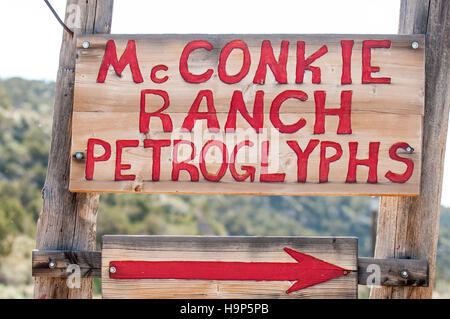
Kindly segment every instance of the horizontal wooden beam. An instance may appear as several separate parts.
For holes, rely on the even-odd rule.
[[[428,263],[426,260],[414,259],[381,259],[362,257],[358,257],[358,283],[361,285],[397,286],[415,286],[428,287]],[[377,279],[376,273],[380,273],[379,279],[379,283],[374,283],[372,279]]]
[[[379,259],[363,257],[358,257],[358,283],[361,285],[369,285],[378,284],[377,279],[377,272],[379,272],[379,286],[415,286],[428,287],[428,264],[426,260],[410,259]],[[77,264],[80,268],[80,273],[83,278],[101,278],[101,251],[66,251],[44,250],[33,250],[32,255],[32,275],[36,277],[46,277],[67,278],[71,273],[68,266],[72,264]]]
[[[32,255],[32,276],[37,277],[47,277],[66,278],[71,274],[69,265],[74,264],[78,265],[80,268],[80,274],[82,278],[101,278],[101,251],[74,251],[40,250],[33,250]]]

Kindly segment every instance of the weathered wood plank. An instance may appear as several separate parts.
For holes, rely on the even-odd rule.
[[[80,272],[81,278],[97,278],[101,277],[101,252],[97,251],[57,251],[35,250],[32,253],[32,276],[37,277],[50,277],[65,278],[69,276],[70,272],[67,271],[67,267],[72,264],[77,264],[80,268]],[[56,265],[52,268],[49,266],[52,261]]]
[[[93,181],[85,181],[85,162],[72,161],[71,186],[72,191],[86,191],[98,189],[113,192],[139,192],[146,193],[167,192],[171,193],[192,192],[192,187],[202,193],[221,193],[225,191],[229,193],[266,194],[354,194],[356,186],[364,190],[363,194],[374,194],[385,193],[405,195],[415,193],[419,184],[420,171],[415,171],[408,182],[400,188],[397,183],[392,183],[383,176],[390,170],[400,172],[404,171],[404,163],[389,160],[389,148],[399,141],[398,136],[404,136],[403,141],[414,147],[420,139],[420,133],[416,128],[422,126],[422,117],[415,115],[396,115],[386,114],[381,118],[370,118],[365,114],[353,114],[353,130],[375,135],[380,130],[390,135],[382,138],[379,150],[380,158],[386,159],[378,163],[378,184],[365,184],[367,177],[366,168],[358,167],[359,181],[358,185],[345,183],[348,169],[349,155],[349,143],[355,141],[354,135],[341,135],[325,134],[320,140],[332,140],[342,145],[343,153],[341,159],[331,164],[328,185],[319,184],[320,150],[318,146],[311,154],[308,163],[308,183],[297,183],[297,156],[288,145],[286,141],[298,141],[303,150],[308,143],[302,132],[277,137],[279,144],[276,156],[272,157],[271,172],[286,173],[285,183],[258,183],[259,174],[257,174],[253,183],[248,181],[237,183],[229,172],[217,183],[205,182],[191,183],[189,175],[182,172],[178,182],[171,181],[172,168],[170,160],[172,156],[172,149],[168,147],[161,149],[161,158],[166,159],[160,168],[160,182],[152,182],[151,149],[144,149],[142,138],[137,138],[135,131],[127,128],[139,126],[139,113],[121,113],[121,122],[115,122],[116,113],[74,112],[74,119],[79,123],[77,139],[73,143],[73,149],[85,152],[85,141],[96,134],[97,130],[105,134],[104,140],[112,145],[111,159],[116,157],[115,144],[116,132],[121,132],[121,139],[139,139],[139,147],[123,149],[122,155],[123,163],[129,163],[132,168],[125,173],[137,175],[136,181],[114,181],[116,160],[97,163]],[[244,150],[236,160],[236,168],[246,165],[260,167],[254,163],[260,161],[260,147],[256,146],[246,154]],[[230,153],[234,146],[249,137],[237,135],[231,139],[227,136],[214,134],[216,140],[225,142]],[[399,149],[398,154],[412,160],[417,163],[421,157],[420,148],[409,154]],[[220,167],[221,161],[212,155],[207,169],[215,173]],[[164,133],[160,128],[151,134],[153,139],[172,139],[171,133]],[[179,113],[171,114],[174,127],[181,126],[184,116]],[[358,154],[368,154],[369,144],[359,141]],[[180,160],[184,160],[190,153],[190,146],[180,147]],[[315,115],[310,114],[303,116],[306,120],[312,122]],[[226,116],[222,114],[217,117],[224,122]],[[290,113],[285,116],[297,117]],[[111,126],[112,121],[117,124]],[[256,133],[251,136],[257,138]],[[239,125],[243,122],[238,120]],[[373,125],[372,129],[367,126]]]
[[[214,92],[214,105],[217,113],[228,113],[232,92],[239,89],[246,93],[247,108],[252,112],[254,95],[257,90],[264,90],[264,113],[269,113],[270,102],[281,91],[292,89],[302,90],[312,96],[301,104],[301,114],[314,112],[312,90],[323,90],[327,92],[327,105],[339,105],[339,95],[342,90],[352,90],[352,111],[360,111],[387,114],[423,114],[424,62],[424,40],[422,35],[258,35],[223,35],[150,35],[91,35],[79,38],[76,77],[76,96],[74,112],[130,112],[140,105],[140,90],[150,88],[156,88],[168,91],[170,98],[170,105],[167,111],[174,113],[187,113],[199,90],[209,89]],[[193,73],[201,73],[210,68],[217,72],[220,51],[226,43],[238,38],[242,39],[248,46],[252,62],[248,74],[241,82],[228,85],[219,81],[216,75],[202,84],[188,84],[179,73],[179,62],[184,46],[191,41],[200,39],[211,43],[214,47],[213,51],[200,50],[192,52],[189,65]],[[138,84],[133,82],[132,74],[127,67],[119,78],[111,66],[104,84],[96,82],[105,51],[106,42],[111,39],[116,42],[118,59],[126,47],[129,40],[135,40],[138,60],[144,82]],[[278,59],[281,41],[289,41],[290,46],[287,64],[287,84],[277,83],[268,67],[265,81],[263,85],[252,83],[260,56],[261,44],[262,40],[271,40],[275,55]],[[296,41],[305,41],[306,57],[326,44],[328,52],[313,63],[321,69],[321,84],[311,84],[311,72],[305,71],[303,83],[295,84],[296,68]],[[392,84],[361,84],[362,64],[362,44],[363,40],[390,40],[392,46],[388,49],[372,49],[372,65],[380,67],[380,72],[373,73],[374,77],[392,77]],[[340,40],[354,40],[352,55],[352,84],[341,85],[342,61]],[[157,64],[163,64],[168,67],[168,71],[161,71],[161,76],[169,76],[165,83],[153,83],[149,77],[150,71]],[[234,75],[233,68],[239,71],[242,64],[242,51],[236,50],[236,54],[231,54],[227,61],[228,73]],[[299,104],[294,101],[283,102],[283,113],[295,112],[299,114]],[[416,49],[412,49],[411,44],[415,40],[420,46]],[[81,47],[86,40],[90,43],[89,49]]]
[[[197,236],[104,236],[102,243],[102,292],[104,298],[357,298],[357,238],[329,237],[219,237]],[[289,263],[296,262],[282,249],[286,247],[310,255],[350,271],[347,275],[297,291],[287,294],[286,292],[293,283],[289,281],[193,280],[151,279],[111,279],[109,275],[109,266],[112,261],[206,261],[267,263],[274,262]]]
[[[86,161],[72,160],[70,190],[78,192],[94,191],[105,192],[141,192],[146,193],[169,192],[248,194],[317,194],[372,195],[376,194],[417,195],[419,191],[424,80],[424,43],[423,36],[375,35],[136,35],[86,36],[78,40],[72,151],[87,154],[87,141],[91,138],[101,139],[112,147],[108,160],[96,162],[92,179],[86,179]],[[172,174],[175,157],[173,139],[193,140],[196,149],[194,159],[189,162],[199,167],[200,149],[212,138],[224,142],[230,155],[237,144],[248,138],[254,145],[248,149],[256,155],[245,161],[238,157],[235,162],[240,174],[242,165],[255,167],[255,180],[238,181],[228,168],[218,182],[210,182],[200,169],[198,182],[192,183],[184,170],[177,181]],[[316,146],[309,156],[306,183],[298,181],[297,156],[286,141],[298,142],[303,151],[311,139],[337,142],[343,148],[342,156],[330,165],[328,182],[319,183],[321,147]],[[250,61],[248,74],[238,83],[228,84],[221,82],[218,72],[221,51],[226,44],[238,38],[248,45]],[[103,83],[98,83],[97,79],[107,43],[111,39],[115,41],[119,59],[131,39],[135,41],[137,58],[144,83],[135,83],[129,67],[125,68],[119,77],[111,66]],[[326,95],[326,108],[337,108],[341,103],[341,94],[344,90],[352,92],[351,134],[337,134],[339,123],[337,116],[326,116],[325,133],[314,133],[316,113],[314,92],[323,91]],[[173,130],[164,132],[161,120],[154,117],[150,120],[150,133],[140,132],[141,90],[156,89],[167,92],[170,103],[164,113],[171,118]],[[208,129],[204,120],[197,121],[192,133],[183,133],[179,130],[200,90],[211,90],[215,111],[220,128],[219,133],[207,134]],[[279,84],[268,67],[264,84],[254,82],[263,40],[271,40],[274,56],[279,57],[281,41],[289,41],[286,69],[286,83]],[[367,181],[367,167],[357,166],[356,183],[346,181],[349,166],[350,142],[358,142],[357,158],[363,159],[369,156],[369,142],[380,142],[376,183]],[[248,111],[253,116],[262,112],[264,133],[258,135],[238,111],[236,118],[238,133],[224,133],[234,91],[241,91]],[[296,83],[297,59],[297,41],[305,41],[307,57],[326,44],[328,52],[312,63],[321,70],[321,84],[312,83],[311,71],[305,71],[303,83]],[[208,41],[214,47],[210,51],[202,49],[193,51],[189,59],[189,70],[196,75],[210,69],[215,73],[206,83],[188,83],[179,72],[180,57],[185,45],[194,40]],[[280,133],[274,127],[271,115],[272,102],[282,91],[301,90],[309,97],[304,101],[293,98],[287,99],[276,113],[282,122],[292,124],[302,117],[306,125],[296,132]],[[372,48],[371,65],[380,67],[380,72],[373,72],[373,77],[391,77],[391,84],[362,83],[363,44],[365,40],[391,40],[391,48]],[[385,176],[389,170],[400,175],[405,169],[405,163],[393,160],[389,154],[391,146],[400,142],[408,143],[415,151],[410,155],[399,149],[399,155],[414,162],[413,174],[406,182],[394,183]],[[285,181],[278,183],[261,182],[262,142],[266,140],[270,140],[269,173],[286,173]],[[144,139],[168,139],[172,145],[161,148],[160,172],[159,181],[153,180],[152,148],[144,148]],[[130,165],[130,169],[124,169],[123,174],[135,175],[133,182],[116,179],[117,139],[138,141],[138,146],[123,148],[122,162]],[[351,67],[352,84],[341,84],[343,58],[341,44],[342,40],[354,40]],[[243,50],[232,50],[225,67],[229,75],[237,73],[242,65]],[[222,162],[216,146],[205,158],[207,170],[214,176]],[[148,95],[143,104],[146,112],[154,112],[163,106],[162,96]],[[168,80],[162,84],[150,81],[151,70],[157,65],[165,65],[168,70],[161,71],[160,76],[167,76]],[[258,91],[264,91],[262,110],[252,113],[255,96]],[[102,146],[96,146],[93,151],[97,157],[102,154]],[[206,104],[203,99],[199,111],[206,112]],[[188,157],[190,153],[187,145],[183,157],[179,161]],[[411,45],[415,40],[419,48],[413,49]],[[82,47],[87,40],[89,47]]]
[[[425,260],[407,259],[379,259],[364,257],[358,257],[358,285],[372,285],[373,283],[368,281],[368,276],[373,273],[373,269],[368,266],[377,264],[380,268],[380,286],[428,286],[428,264]],[[34,250],[32,257],[32,275],[36,277],[55,277],[66,278],[69,274],[66,270],[67,265],[72,264],[79,264],[82,277],[101,278],[101,251],[60,251]],[[409,274],[407,280],[401,276],[401,270],[407,270]],[[50,261],[56,261],[56,268],[49,268]],[[130,250],[133,246],[125,246]]]
[[[379,283],[380,286],[415,286],[428,287],[428,264],[426,260],[400,259],[379,259],[363,257],[358,257],[358,283],[362,285],[374,285],[373,278],[369,278],[370,274],[374,274],[374,265],[379,267],[380,272]],[[402,271],[407,271],[407,275],[402,275]]]
[[[69,175],[71,156],[70,152],[71,140],[73,97],[75,75],[76,39],[80,34],[97,33],[109,33],[111,27],[113,0],[67,0],[65,22],[74,33],[74,37],[64,32],[62,43],[56,86],[51,145],[47,173],[44,187],[42,191],[43,203],[42,210],[38,221],[36,235],[36,249],[74,250],[95,250],[95,240],[97,211],[99,197],[95,194],[74,194],[69,191]],[[35,277],[34,298],[92,298],[92,278],[82,278],[80,289],[69,289],[64,280],[59,278]]]
[[[450,102],[450,59],[449,55],[450,39],[450,1],[444,0],[422,0],[412,1],[402,0],[400,12],[399,34],[426,34],[426,70],[425,107],[422,158],[421,192],[419,197],[413,198],[409,197],[399,198],[387,196],[381,198],[378,222],[377,238],[375,258],[403,258],[426,259],[429,264],[429,284],[428,288],[410,287],[391,287],[373,288],[371,292],[371,298],[431,298],[435,273],[436,255],[439,230],[439,220],[445,152]]]

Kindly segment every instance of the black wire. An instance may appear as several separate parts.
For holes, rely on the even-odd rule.
[[[49,2],[48,0],[44,0],[44,1],[47,5],[55,17],[58,21],[63,27],[66,32],[68,32],[72,37],[74,34],[74,32],[70,29],[67,26],[60,18],[57,13]]]

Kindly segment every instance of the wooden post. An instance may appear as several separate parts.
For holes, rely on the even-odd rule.
[[[372,210],[371,215],[371,243],[370,241],[371,247],[371,252],[370,256],[372,256],[372,258],[375,254],[375,250],[377,234],[377,219],[378,211],[376,210]]]
[[[77,35],[97,33],[109,33],[111,27],[113,0],[67,0],[65,23],[74,31],[74,36],[64,32],[60,54],[60,59],[56,86],[51,145],[46,180],[42,193],[43,199],[43,205],[37,227],[36,248],[45,249],[96,250],[96,221],[99,196],[91,193],[82,194],[70,193],[68,189],[69,183],[69,177],[72,119],[73,95],[75,74],[76,40]],[[82,278],[80,288],[69,289],[65,279],[42,277],[35,277],[34,298],[92,298],[92,278]]]
[[[381,197],[375,258],[423,258],[429,261],[429,287],[392,287],[372,288],[370,298],[431,298],[433,288],[437,246],[445,148],[448,124],[449,108],[449,69],[450,0],[402,0],[400,12],[399,34],[426,34],[426,68],[425,109],[423,135],[423,153],[420,197]]]

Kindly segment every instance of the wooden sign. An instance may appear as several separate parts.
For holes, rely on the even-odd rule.
[[[175,193],[377,195],[419,195],[424,95],[424,37],[418,35],[97,35],[80,37],[78,41],[72,136],[72,159],[69,190],[76,192],[120,192]]]
[[[104,298],[292,298],[357,298],[357,238],[309,237],[216,237],[194,236],[103,236],[102,247],[102,292]]]

